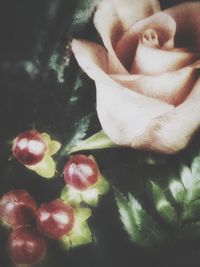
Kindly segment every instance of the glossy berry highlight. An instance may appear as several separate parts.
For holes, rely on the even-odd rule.
[[[87,156],[78,154],[80,155],[71,156],[64,168],[64,179],[67,185],[68,185],[78,190],[85,190],[96,183],[98,179],[99,175],[99,171],[98,166],[95,161],[91,158]]]
[[[14,264],[31,265],[35,264],[42,260],[46,253],[46,243],[43,237],[39,232],[38,230],[30,226],[24,226],[26,227],[21,227],[14,230],[9,236],[7,244],[8,252]]]
[[[47,203],[43,203],[38,210],[37,215],[37,224],[38,228],[46,237],[54,239],[60,239],[63,235],[67,235],[72,229],[74,225],[74,219],[75,221],[73,208],[69,205],[58,199]]]
[[[34,200],[28,192],[24,190],[11,190],[3,195],[1,200],[0,203],[0,217],[4,224],[5,224],[13,228],[14,228],[30,223],[30,222],[35,216],[37,208],[36,204]]]
[[[45,153],[47,149],[46,145],[42,138],[41,134],[38,131],[34,130],[29,130],[31,131],[26,131],[18,135],[14,140],[12,150],[14,155],[17,159],[20,162],[25,165],[34,165],[40,162],[44,157]]]

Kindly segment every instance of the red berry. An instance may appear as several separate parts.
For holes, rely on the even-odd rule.
[[[0,205],[0,216],[3,222],[8,225],[15,228],[16,227],[28,224],[35,215],[37,208],[36,204],[34,200],[29,193],[24,190],[12,190],[5,194],[4,194],[1,200]]]
[[[40,231],[45,235],[50,238],[54,239],[58,239],[62,237],[64,235],[69,233],[72,229],[74,225],[74,212],[71,206],[65,203],[58,199],[59,200],[55,200],[48,203],[43,203],[38,210],[37,217],[37,224]]]
[[[37,229],[34,228],[30,226],[24,226],[26,227],[21,227],[16,229],[10,234],[7,245],[10,256],[14,264],[18,264],[31,265],[39,262],[44,256],[46,252],[46,243],[44,239]]]
[[[42,138],[40,133],[35,130],[32,130],[21,133],[14,139],[12,150],[14,155],[17,159],[20,162],[25,165],[34,165],[40,162],[43,158],[47,149],[46,145]]]
[[[84,155],[76,155],[71,157],[67,163],[64,168],[64,177],[66,184],[67,184],[79,190],[85,190],[97,182],[99,175],[99,170],[97,165],[95,161],[92,159]]]

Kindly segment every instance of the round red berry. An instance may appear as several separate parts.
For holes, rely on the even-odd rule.
[[[47,149],[46,145],[42,138],[41,134],[37,131],[35,130],[31,130],[22,133],[17,136],[14,140],[12,150],[14,155],[17,159],[20,162],[25,165],[34,165],[40,162],[43,158]]]
[[[26,227],[21,227],[14,230],[9,236],[7,244],[8,252],[14,264],[31,265],[35,264],[42,260],[46,252],[46,243],[44,239],[37,229],[34,228],[29,226],[24,226]]]
[[[43,203],[38,210],[37,215],[37,221],[38,229],[46,236],[53,239],[58,239],[67,234],[71,231],[74,225],[74,213],[73,208],[69,205],[58,199],[47,203]]]
[[[5,224],[10,226],[14,228],[23,225],[28,224],[32,220],[36,213],[37,208],[36,204],[34,200],[28,192],[24,190],[12,190],[4,194],[0,202],[0,215],[1,219]]]
[[[91,158],[87,156],[83,155],[76,155],[71,157],[67,163],[64,168],[64,179],[67,185],[69,185],[79,190],[85,190],[89,188],[89,187],[97,182],[99,175],[99,170],[97,165],[95,161]]]

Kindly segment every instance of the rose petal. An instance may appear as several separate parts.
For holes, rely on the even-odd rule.
[[[97,94],[97,111],[100,122],[103,129],[110,138],[115,142],[120,145],[129,145],[134,136],[137,136],[143,133],[148,126],[152,119],[160,115],[168,112],[173,109],[173,107],[163,102],[159,101],[149,98],[128,90],[122,87],[117,86],[110,86],[105,83],[99,82],[96,82]]]
[[[200,27],[199,29],[200,21],[200,3],[198,2],[194,2],[190,3],[184,3],[170,8],[164,11],[165,12],[174,18],[177,24],[177,28],[176,41],[177,47],[189,47],[194,50],[200,51]]]
[[[137,148],[149,149],[167,153],[174,153],[182,149],[187,145],[191,138],[194,133],[199,129],[200,125],[200,77],[194,86],[193,93],[189,96],[185,102],[172,111],[157,118],[153,121],[142,135],[132,139],[132,147]]]
[[[135,23],[127,30],[119,41],[116,47],[116,53],[121,62],[128,68],[132,62],[132,60],[134,57],[139,40],[140,37],[142,33],[149,29],[154,29],[159,35],[160,46],[164,47],[168,49],[173,47],[173,41],[176,30],[176,23],[172,17],[162,12],[159,12],[149,17]]]
[[[122,87],[113,80],[103,71],[102,67],[106,67],[106,60],[105,49],[93,43],[80,40],[74,40],[72,43],[72,49],[79,64],[86,73],[96,82],[97,94],[97,111],[102,126],[104,130],[110,137],[114,141],[119,144],[129,145],[133,139],[134,136],[137,136],[143,133],[153,118],[171,111],[174,107],[163,102],[139,94]]]
[[[139,19],[141,19],[154,13],[155,12],[160,10],[159,2],[156,0],[145,0],[141,1],[131,0],[103,0],[99,5],[94,17],[94,23],[97,29],[100,34],[105,46],[109,52],[110,70],[111,73],[127,73],[126,69],[122,65],[116,56],[115,51],[114,53],[115,46],[117,42],[122,35],[125,29],[126,29],[134,22]]]
[[[200,55],[197,53],[188,52],[184,51],[170,50],[163,50],[155,48],[150,47],[140,41],[134,59],[131,70],[131,73],[137,74],[137,73],[141,74],[152,75],[167,72],[174,71],[189,65],[193,63],[195,61],[200,58]]]
[[[107,53],[104,47],[92,42],[84,40],[73,39],[72,43],[71,44],[72,50],[76,59],[81,67],[87,74],[91,79],[95,80],[101,80],[103,74],[104,78],[108,83],[109,79],[108,75],[106,75],[106,73],[108,69],[108,62]]]
[[[164,73],[162,74],[152,76],[138,75],[111,75],[111,78],[115,80],[118,83],[125,87],[135,91],[149,97],[155,98],[176,106],[182,102],[186,97],[188,95],[196,80],[197,74],[196,67],[192,65],[192,66],[187,67],[177,71]]]

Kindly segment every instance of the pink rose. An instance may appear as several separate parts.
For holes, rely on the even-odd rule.
[[[174,153],[183,149],[200,126],[200,80],[197,72],[200,67],[200,3],[196,2],[184,3],[160,12],[158,0],[103,0],[99,5],[94,17],[94,23],[103,41],[105,47],[85,40],[72,40],[72,47],[73,52],[81,68],[95,81],[97,94],[97,111],[100,122],[104,131],[115,143],[135,148],[146,149],[167,153]]]

